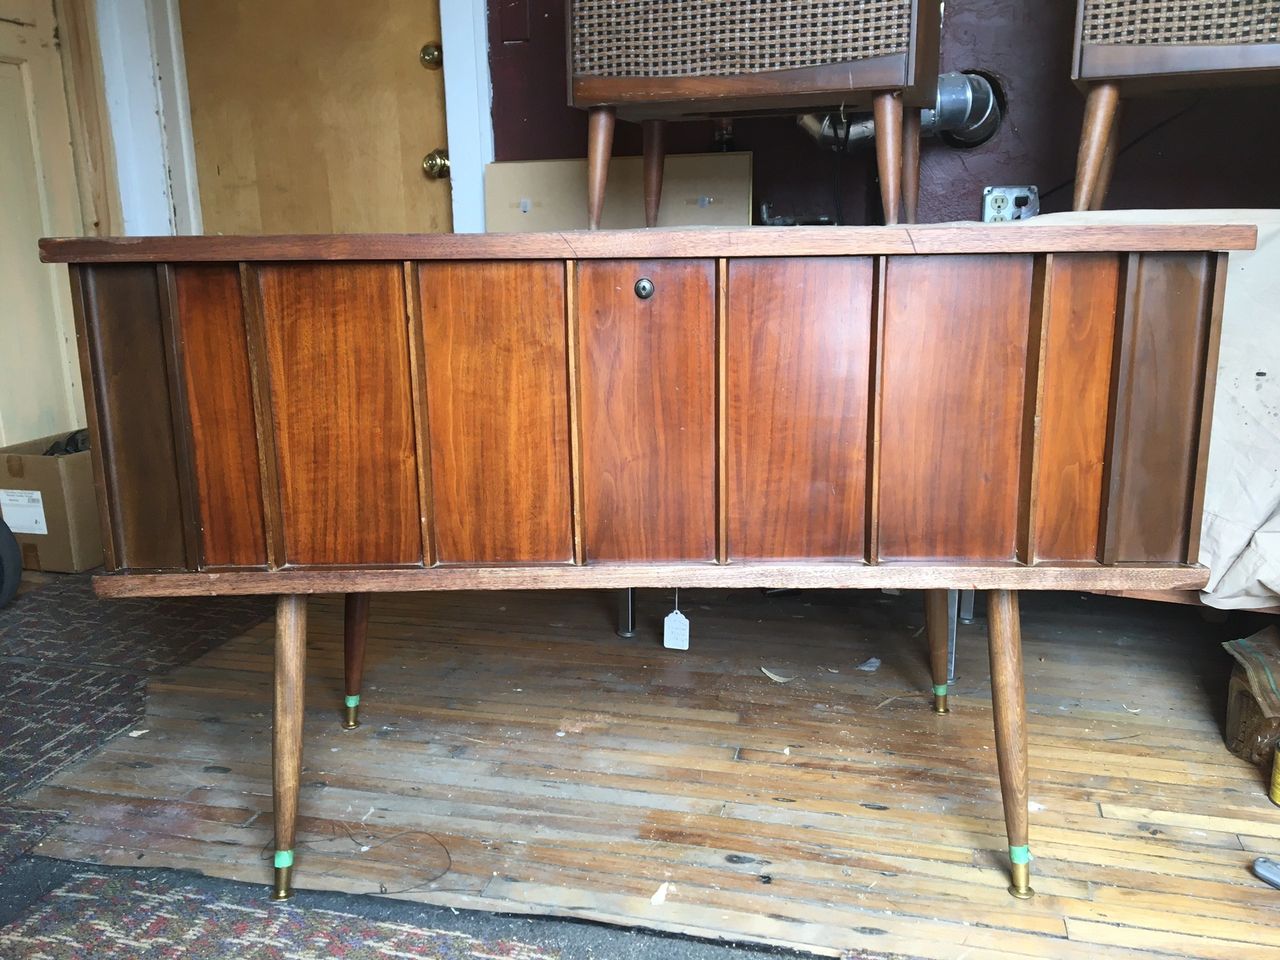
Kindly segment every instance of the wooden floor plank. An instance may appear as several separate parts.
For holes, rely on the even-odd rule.
[[[342,599],[311,600],[298,885],[489,909],[573,916],[716,937],[732,936],[832,955],[854,948],[929,958],[1271,956],[1280,948],[1280,902],[1248,872],[1249,862],[1280,842],[1280,812],[1266,799],[1260,772],[1224,751],[1218,716],[1230,666],[1201,621],[1125,600],[1056,597],[1024,599],[1032,785],[1033,901],[1009,899],[982,624],[961,626],[953,714],[939,718],[927,710],[928,674],[918,597],[811,592],[775,597],[752,592],[696,591],[680,598],[695,627],[691,652],[664,651],[655,641],[666,594],[644,591],[639,637],[624,641],[612,635],[612,596],[592,592],[375,597],[360,730],[340,730]],[[37,852],[105,863],[185,866],[213,875],[264,883],[271,829],[270,766],[271,625],[264,624],[150,686],[145,722],[23,801],[69,813]],[[665,903],[649,902],[663,881],[672,885]],[[760,667],[796,677],[776,684]]]

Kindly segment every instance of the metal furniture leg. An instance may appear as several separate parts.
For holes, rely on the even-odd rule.
[[[636,632],[635,611],[635,588],[624,588],[618,592],[618,617],[617,636],[625,638],[634,637]]]

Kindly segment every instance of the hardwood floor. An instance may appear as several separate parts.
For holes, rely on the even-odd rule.
[[[1032,901],[1007,895],[1005,840],[994,754],[984,620],[962,627],[950,715],[934,715],[921,596],[814,592],[768,597],[754,591],[681,593],[693,630],[690,652],[665,651],[657,640],[670,595],[641,590],[639,634],[628,641],[613,636],[614,597],[604,592],[374,596],[360,729],[343,731],[342,599],[312,599],[296,885],[514,912],[558,914],[797,947],[828,955],[860,949],[918,957],[1280,957],[1280,895],[1248,872],[1254,856],[1280,853],[1280,811],[1265,798],[1262,772],[1226,753],[1218,726],[1230,668],[1209,627],[1187,608],[1099,597],[1023,595],[1024,651],[1030,725]],[[271,874],[270,733],[271,622],[151,686],[144,723],[26,799],[32,805],[71,811],[35,853],[116,864],[184,867],[268,886]],[[857,668],[871,656],[882,661],[873,673]],[[796,679],[774,683],[760,668]]]

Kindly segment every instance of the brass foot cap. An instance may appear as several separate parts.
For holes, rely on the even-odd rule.
[[[949,714],[948,699],[946,695],[935,695],[934,700],[934,712],[938,714]]]
[[[357,705],[344,707],[344,713],[342,725],[344,729],[354,729],[360,726],[359,717],[358,718],[359,707]]]
[[[1013,863],[1011,869],[1011,883],[1008,888],[1009,893],[1017,899],[1029,899],[1034,895],[1034,891],[1029,884],[1030,872],[1028,863]]]
[[[292,898],[293,894],[292,883],[292,866],[275,868],[274,887],[270,899],[274,901],[284,901]]]

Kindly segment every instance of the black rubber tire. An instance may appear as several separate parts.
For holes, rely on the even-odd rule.
[[[0,607],[5,606],[15,595],[21,580],[22,570],[21,550],[9,527],[0,519]]]

